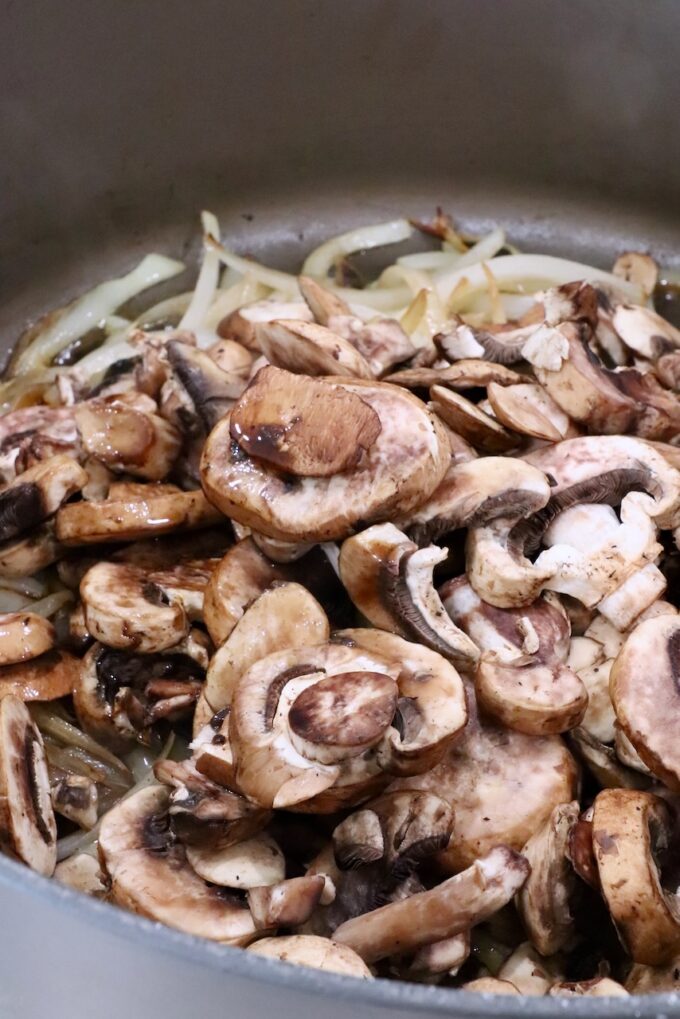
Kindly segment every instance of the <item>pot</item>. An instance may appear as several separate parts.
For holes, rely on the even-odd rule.
[[[199,209],[214,208],[232,247],[285,268],[299,265],[303,252],[342,228],[399,214],[427,217],[441,204],[467,229],[481,231],[500,221],[518,245],[608,265],[622,248],[645,248],[668,266],[680,259],[679,6],[675,0],[485,0],[278,0],[144,0],[133,5],[89,0],[3,4],[0,31],[5,45],[0,74],[3,186],[0,192],[0,336],[6,353],[26,322],[126,268],[152,248],[191,260]],[[71,892],[2,857],[0,864],[0,1014],[7,1019],[29,1016],[168,1019],[301,1015],[321,1010],[326,1019],[447,1016],[549,1016],[558,1008],[553,999],[495,998],[380,980],[370,984],[293,967],[197,940]],[[669,995],[635,1000],[574,999],[558,1006],[579,1017],[680,1015],[678,1000]]]

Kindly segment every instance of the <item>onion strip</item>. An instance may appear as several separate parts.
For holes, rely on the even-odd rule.
[[[413,228],[407,219],[401,218],[383,223],[357,228],[329,239],[312,251],[306,258],[302,268],[302,274],[325,279],[336,262],[352,253],[401,242],[410,238],[413,233]]]

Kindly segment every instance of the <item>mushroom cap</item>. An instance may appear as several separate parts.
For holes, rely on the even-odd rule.
[[[285,579],[285,571],[278,565],[269,561],[255,544],[251,537],[245,537],[227,551],[211,575],[204,593],[204,617],[206,626],[213,641],[218,647],[227,639],[248,605],[261,595],[274,581]]]
[[[651,793],[627,789],[605,789],[595,798],[592,827],[593,846],[603,894],[621,941],[635,962],[657,965],[666,963],[680,952],[680,908],[676,895],[663,891],[655,853],[667,848],[670,836],[670,815],[665,802]]]
[[[549,992],[550,996],[557,997],[579,997],[583,996],[594,997],[628,997],[628,991],[618,982],[608,977],[597,977],[591,980],[574,982],[562,982],[553,985]]]
[[[376,414],[382,429],[356,466],[329,479],[318,477],[285,478],[266,465],[251,458],[232,439],[229,420],[223,419],[213,430],[204,447],[201,471],[203,485],[211,501],[231,517],[272,537],[284,540],[324,541],[342,538],[353,531],[358,521],[382,520],[398,511],[406,511],[425,499],[436,487],[443,476],[449,461],[449,447],[445,435],[425,406],[408,392],[388,384],[358,380],[347,381],[314,379],[307,381],[328,392],[329,397],[338,390],[355,397]],[[325,424],[329,439],[348,424],[327,415]],[[289,376],[299,382],[302,376]]]
[[[475,448],[488,454],[508,452],[519,444],[516,436],[483,410],[460,394],[439,385],[433,385],[430,390],[432,402],[431,407],[449,427],[456,431]]]
[[[182,441],[180,433],[172,424],[157,414],[132,407],[115,397],[84,401],[76,404],[73,411],[85,452],[103,463],[112,470],[121,471],[153,481],[160,481],[169,473],[180,452]]]
[[[350,342],[324,325],[296,320],[279,319],[255,325],[255,334],[258,345],[271,364],[289,371],[313,376],[322,375],[345,376],[372,379],[373,374],[366,360]]]
[[[33,659],[52,648],[56,639],[54,628],[50,622],[42,616],[28,612],[0,613],[0,666],[11,665]]]
[[[456,836],[438,859],[448,874],[458,872],[502,842],[518,851],[549,817],[554,807],[573,798],[577,781],[577,766],[559,737],[534,737],[483,722],[475,717],[474,698],[469,698],[470,719],[461,737],[438,765],[426,774],[394,781],[387,790],[418,789],[434,792],[453,808],[456,820]]]
[[[675,721],[680,695],[678,688],[678,676],[680,672],[680,618],[676,615],[662,615],[641,623],[631,631],[613,665],[610,674],[610,692],[618,722],[646,766],[659,778],[673,789],[680,790],[680,749]],[[650,673],[650,662],[654,662],[654,668]]]
[[[168,792],[163,786],[150,786],[117,803],[103,818],[99,836],[99,852],[102,866],[111,883],[111,895],[114,901],[132,911],[189,933],[232,945],[244,945],[255,938],[256,929],[249,910],[237,899],[206,883],[195,873],[186,859],[185,852],[168,834],[165,819],[168,803]]]
[[[467,982],[462,985],[461,989],[470,992],[495,995],[513,995],[522,993],[514,984],[507,980],[488,976],[477,978]]]
[[[54,649],[46,652],[28,661],[14,665],[7,665],[0,668],[0,699],[8,695],[12,695],[23,701],[49,701],[70,695],[76,685],[80,667],[80,661],[68,652]]]
[[[42,738],[24,703],[10,694],[0,701],[0,845],[37,872],[48,876],[52,874],[56,865],[57,849],[56,845],[57,829],[50,797],[50,784]]]
[[[63,552],[63,548],[56,539],[52,522],[36,528],[26,535],[5,543],[0,548],[0,577],[15,578],[29,576],[54,563]]]
[[[73,457],[61,454],[39,462],[22,473],[0,491],[0,542],[11,541],[31,530],[52,516],[66,499],[84,487],[88,480],[88,475]]]
[[[497,977],[504,981],[510,981],[518,990],[522,994],[529,996],[545,996],[555,979],[554,964],[543,959],[529,942],[522,942],[504,962],[498,971]],[[517,900],[521,899],[525,885],[518,894]]]
[[[211,846],[190,846],[186,848],[187,859],[196,873],[205,880],[222,887],[246,889],[272,885],[282,882],[285,878],[285,859],[275,840],[262,832],[236,844],[219,848]]]
[[[297,965],[301,965],[364,979],[372,979],[372,973],[357,953],[348,947],[325,938],[314,935],[292,935],[275,938],[263,938],[251,945],[248,950],[258,955]]]

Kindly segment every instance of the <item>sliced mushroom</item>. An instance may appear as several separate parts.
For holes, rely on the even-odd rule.
[[[217,332],[220,337],[234,340],[249,350],[258,351],[256,335],[256,324],[263,322],[267,322],[282,318],[308,321],[312,321],[312,313],[305,302],[287,302],[272,300],[262,300],[245,305],[224,317],[217,326]]]
[[[635,251],[628,251],[620,255],[616,260],[612,269],[613,274],[640,286],[645,297],[649,297],[653,292],[658,279],[658,266],[654,259],[647,253]]]
[[[199,692],[208,657],[203,642],[190,636],[186,641],[159,653],[133,653],[129,650],[117,650],[98,643],[93,645],[82,660],[73,690],[74,704],[80,724],[90,734],[116,749],[123,749],[129,741],[136,739],[149,740],[153,726],[165,718],[178,719],[191,712]]]
[[[151,786],[121,801],[104,816],[99,833],[99,852],[102,866],[111,883],[112,900],[134,912],[190,933],[230,945],[243,945],[254,939],[256,930],[250,911],[237,897],[208,884],[195,874],[187,860],[183,848],[175,841],[169,828],[167,816],[168,794],[162,786]]]
[[[56,529],[57,538],[67,545],[84,545],[112,542],[130,541],[177,531],[206,527],[225,522],[222,514],[210,504],[201,491],[184,492],[172,485],[121,484],[111,487],[107,500],[97,501],[83,501],[62,507],[57,514]]]
[[[512,729],[536,735],[564,732],[580,723],[587,705],[587,694],[579,678],[563,663],[567,655],[569,636],[569,621],[561,606],[544,598],[523,609],[500,609],[483,603],[463,576],[448,582],[441,591],[444,606],[451,617],[477,644],[482,652],[475,674],[475,687],[480,705],[491,715]]]
[[[270,886],[251,887],[247,892],[248,902],[257,930],[267,930],[279,927],[294,928],[304,923],[312,913],[318,904],[323,893],[325,882],[323,877],[310,875],[282,881]]]
[[[108,890],[102,879],[99,862],[95,857],[85,853],[81,853],[70,857],[58,863],[54,872],[54,878],[61,883],[79,892],[98,898],[104,898]]]
[[[276,582],[251,603],[225,642],[213,657],[207,673],[204,694],[213,712],[218,712],[231,704],[233,691],[239,679],[250,667],[270,653],[326,642],[331,634],[326,614],[316,600],[304,587],[295,583]]]
[[[55,631],[51,623],[45,617],[29,612],[0,613],[0,667],[21,662],[36,658],[53,647],[55,640]],[[0,668],[0,678],[3,673]]]
[[[51,517],[70,496],[79,491],[87,484],[88,475],[71,456],[58,455],[38,463],[21,474],[0,492],[0,543],[10,542],[24,535]]]
[[[31,575],[57,561],[64,550],[62,545],[56,540],[52,523],[49,523],[33,530],[30,534],[6,543],[0,547],[0,577],[16,578]]]
[[[520,993],[529,996],[544,996],[549,990],[555,979],[555,974],[549,970],[547,963],[528,942],[522,942],[505,961],[498,971],[497,977],[503,981],[508,981],[517,988]],[[524,887],[518,894],[518,900],[523,895]]]
[[[387,957],[416,951],[424,946],[453,936],[484,920],[506,904],[524,883],[530,868],[523,857],[506,847],[499,846],[461,873],[430,890],[413,895],[405,900],[394,902],[346,922],[335,931],[333,939],[352,948],[368,963]]]
[[[467,719],[467,708],[462,681],[453,666],[440,655],[421,645],[405,641],[401,637],[375,629],[348,629],[334,633],[332,641],[347,643],[379,655],[400,665],[401,670],[397,678],[399,694],[396,718],[386,746],[381,749],[381,764],[390,773],[403,775],[419,773],[433,767],[443,756],[447,749],[463,728]]]
[[[52,649],[27,662],[0,667],[0,698],[11,695],[23,701],[51,701],[71,694],[77,681],[80,665],[77,658],[65,651]]]
[[[667,963],[680,952],[680,906],[676,895],[667,893],[663,890],[655,855],[667,848],[670,835],[670,816],[664,801],[650,793],[620,789],[608,789],[599,793],[594,802],[593,827],[593,843],[602,890],[617,931],[625,947],[635,962],[656,965]]]
[[[258,345],[271,364],[289,371],[314,376],[318,375],[345,376],[372,379],[373,374],[366,360],[350,342],[323,325],[296,320],[276,320],[256,325],[255,332]]]
[[[155,413],[144,413],[115,398],[110,400],[96,399],[76,404],[74,413],[85,451],[115,471],[124,472],[153,481],[159,481],[167,475],[179,454],[181,445],[181,436],[173,426]]]
[[[474,447],[488,454],[507,452],[518,445],[518,441],[514,435],[470,401],[458,394],[440,385],[433,385],[430,391],[432,402],[431,407],[446,423]]]
[[[587,981],[571,982],[562,982],[553,985],[549,992],[551,997],[629,997],[628,993],[620,983],[608,977],[597,977]]]
[[[522,434],[555,443],[566,437],[570,431],[570,421],[568,417],[539,385],[531,383],[508,386],[499,385],[492,381],[487,388],[488,399],[499,422],[511,430]]]
[[[93,780],[85,776],[67,773],[51,767],[50,771],[51,789],[51,801],[55,812],[72,821],[84,829],[92,829],[97,822],[98,812],[98,792],[96,784]]]
[[[550,816],[554,807],[573,798],[577,780],[577,769],[574,761],[559,737],[532,737],[481,722],[476,717],[474,699],[471,695],[469,702],[470,719],[462,735],[440,764],[426,774],[395,781],[388,790],[418,789],[438,795],[453,808],[456,820],[456,834],[438,860],[447,873],[454,873],[468,866],[501,842],[519,850]]]
[[[663,355],[680,348],[680,330],[650,308],[637,305],[619,304],[614,311],[613,324],[616,331],[628,348],[645,358],[654,361]]]
[[[575,935],[575,925],[570,906],[576,879],[567,855],[571,832],[579,817],[579,803],[574,801],[554,808],[548,821],[535,832],[523,848],[522,853],[531,864],[531,874],[518,895],[518,909],[531,943],[542,956],[550,956],[567,947]]]
[[[451,622],[434,587],[432,576],[435,566],[446,559],[447,551],[436,546],[420,549],[391,523],[373,526],[353,537],[346,539],[341,548],[339,563],[340,576],[350,597],[357,607],[374,625],[423,643],[457,664],[469,666],[477,660],[478,650],[474,643]]]
[[[524,381],[524,376],[504,366],[471,358],[458,361],[454,364],[443,367],[403,369],[391,375],[385,377],[384,381],[412,388],[427,388],[436,385],[462,390],[481,387],[486,388],[492,384],[502,386],[513,386]]]
[[[538,323],[532,315],[525,325],[515,322],[498,325],[488,323],[480,327],[474,327],[459,320],[450,332],[441,333],[435,337],[435,342],[442,355],[453,362],[469,358],[479,358],[502,365],[514,364],[523,360],[523,346],[536,330]]]
[[[675,721],[680,693],[678,689],[678,675],[680,671],[680,618],[672,614],[647,620],[632,630],[615,661],[610,674],[610,691],[618,722],[646,766],[671,789],[680,790],[680,748],[678,744]]]
[[[168,597],[163,587],[148,578],[145,570],[127,564],[102,562],[90,568],[81,581],[80,590],[87,627],[93,637],[112,648],[137,650],[142,653],[159,652],[178,644],[189,632],[189,621],[181,603]]]
[[[285,859],[279,847],[271,837],[265,834],[259,834],[237,844],[221,848],[207,847],[187,847],[187,857],[195,872],[205,880],[222,887],[248,889],[277,885],[285,880]]]
[[[263,807],[293,807],[325,813],[367,797],[387,783],[376,750],[389,736],[398,698],[397,678],[400,667],[378,656],[339,645],[325,644],[272,654],[256,663],[242,675],[233,693],[229,727],[239,790]]]
[[[173,381],[180,386],[187,399],[189,414],[196,417],[200,424],[200,429],[208,433],[231,408],[245,387],[243,376],[228,372],[222,364],[216,363],[215,357],[206,352],[179,340],[170,340],[165,344],[164,352],[172,372]],[[185,417],[180,410],[180,420]],[[249,367],[250,358],[246,361]]]
[[[677,992],[680,987],[680,962],[677,956],[662,966],[648,966],[638,963],[633,965],[626,980],[626,989],[630,994],[641,995],[668,992]]]
[[[227,639],[249,605],[256,599],[275,581],[285,579],[284,571],[261,552],[249,536],[240,541],[227,552],[211,575],[205,590],[204,601],[204,621],[212,639],[218,647]]]
[[[299,276],[298,281],[299,289],[315,320],[322,325],[327,326],[331,316],[347,316],[351,314],[351,310],[344,300],[310,276]]]
[[[605,788],[649,789],[650,779],[623,765],[612,747],[601,742],[582,727],[577,727],[569,732],[569,743],[578,759],[582,762],[600,785]]]
[[[42,738],[25,705],[11,694],[0,701],[0,849],[19,859],[34,870],[48,876],[53,873],[56,863],[56,824],[50,797],[50,784]]]
[[[463,984],[461,988],[463,990],[479,994],[500,995],[513,995],[522,993],[511,981],[488,976],[474,979]]]
[[[256,375],[258,402],[249,388],[234,409],[231,426],[225,419],[212,431],[204,449],[202,465],[203,485],[211,500],[229,516],[268,535],[285,540],[324,541],[344,538],[362,520],[384,519],[400,508],[406,511],[425,499],[441,480],[450,459],[447,438],[422,403],[402,389],[385,384],[356,380],[341,382],[306,378],[268,367]],[[291,479],[272,469],[271,463],[297,472]],[[234,421],[238,424],[238,443],[233,440]],[[252,458],[248,452],[267,459],[266,464]]]
[[[264,938],[249,947],[248,951],[264,957],[271,958],[296,965],[300,965],[364,979],[372,979],[372,973],[361,958],[347,946],[338,944],[326,938],[310,935],[294,935],[275,938]]]
[[[454,936],[424,947],[416,952],[409,966],[409,973],[419,975],[428,976],[444,974],[455,976],[470,955],[470,933],[464,932]]]

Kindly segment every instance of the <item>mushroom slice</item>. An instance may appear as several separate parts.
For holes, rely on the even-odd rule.
[[[610,676],[610,691],[618,722],[646,766],[671,789],[680,790],[680,755],[675,722],[679,697],[678,678],[680,671],[680,616],[666,615],[647,620],[634,628],[626,640],[612,668]],[[655,664],[650,673],[650,662]]]
[[[197,770],[192,760],[177,762],[163,758],[154,765],[154,773],[158,781],[171,787],[169,814],[172,828],[189,852],[193,850],[205,850],[204,862],[206,867],[218,864],[220,851],[245,842],[258,834],[270,819],[270,814],[246,800],[238,794],[215,783]]]
[[[99,862],[95,857],[84,852],[70,857],[58,863],[54,872],[54,878],[61,883],[79,892],[98,898],[104,898],[108,891],[102,879]]]
[[[430,890],[418,893],[404,900],[391,903],[345,922],[334,932],[334,940],[349,946],[368,963],[393,955],[414,952],[426,945],[451,937],[486,919],[505,905],[524,883],[529,872],[528,863],[521,855],[504,846],[498,846],[467,869]]]
[[[310,916],[320,901],[325,885],[325,879],[320,875],[309,875],[282,881],[272,886],[251,887],[247,892],[248,902],[257,930],[268,930],[279,927],[294,928],[304,923]]]
[[[587,981],[554,983],[548,994],[553,997],[628,997],[629,993],[620,983],[608,977],[597,977]]]
[[[274,562],[286,564],[296,561],[304,556],[315,546],[311,543],[303,542],[289,542],[267,536],[252,530],[252,538],[259,549]]]
[[[348,304],[340,297],[311,277],[302,275],[297,278],[300,291],[314,318],[320,325],[327,326],[331,316],[351,316],[351,310]]]
[[[273,467],[300,477],[328,477],[354,469],[375,443],[382,428],[379,416],[371,406],[354,393],[343,388],[266,366],[259,371],[233,410],[230,420],[230,434],[244,452]]]
[[[102,562],[90,568],[81,581],[80,590],[87,627],[93,637],[112,648],[137,650],[142,653],[158,652],[178,644],[189,632],[189,622],[181,603],[170,599],[160,585],[148,579],[146,571],[128,564]]]
[[[655,855],[667,849],[670,837],[670,816],[666,804],[658,797],[646,792],[620,789],[606,789],[599,793],[594,802],[593,827],[593,845],[603,894],[620,938],[634,962],[656,965],[667,963],[680,952],[680,905],[675,894],[666,893],[662,887]]]
[[[518,895],[517,903],[519,912],[531,943],[542,956],[549,956],[567,947],[574,936],[575,930],[574,919],[569,908],[575,885],[575,876],[567,855],[571,832],[579,817],[579,803],[575,801],[554,808],[548,820],[531,837],[521,851],[531,865],[530,876]]]
[[[680,330],[650,308],[637,305],[618,304],[613,315],[613,326],[628,348],[645,358],[654,361],[663,355],[680,348]]]
[[[52,648],[55,641],[55,631],[51,623],[42,616],[28,612],[0,613],[0,667],[33,659]]]
[[[189,933],[230,945],[244,945],[255,938],[256,929],[249,909],[244,906],[236,894],[232,898],[222,890],[208,884],[195,874],[187,860],[184,849],[175,841],[168,825],[168,792],[163,786],[153,786],[142,790],[121,801],[104,816],[100,829],[98,846],[102,866],[111,883],[111,894],[113,901],[135,912]]]
[[[498,978],[503,981],[509,981],[523,994],[529,996],[545,996],[555,979],[555,975],[548,970],[545,962],[529,942],[524,942],[518,946],[506,960],[498,971]],[[518,894],[517,898],[521,899],[525,885]]]
[[[190,406],[200,422],[201,430],[209,432],[220,419],[229,411],[244,389],[245,382],[242,376],[227,371],[207,352],[177,339],[166,342],[164,349],[165,355],[172,372],[173,380],[179,385],[186,396]],[[248,356],[248,367],[251,362]]]
[[[304,321],[311,321],[313,316],[308,306],[303,302],[287,302],[272,300],[261,300],[240,307],[223,318],[217,326],[217,332],[220,337],[236,341],[250,351],[259,351],[256,336],[256,324],[263,322],[267,322],[282,318]]]
[[[322,375],[356,377],[370,379],[374,377],[370,367],[364,358],[350,342],[323,325],[295,320],[276,320],[256,325],[255,332],[258,345],[271,364],[289,371],[313,376]]]
[[[612,270],[613,275],[620,277],[641,287],[643,294],[646,298],[652,294],[657,283],[659,270],[656,262],[649,254],[635,251],[628,251],[619,256],[614,263]]]
[[[238,425],[239,442],[234,442],[228,421],[220,421],[209,437],[203,452],[202,471],[203,485],[211,500],[232,518],[270,536],[284,540],[315,542],[345,538],[359,522],[383,519],[400,510],[407,511],[427,498],[443,477],[450,459],[449,444],[437,421],[420,401],[401,388],[375,382],[310,379],[269,367],[259,372],[255,382],[262,399],[257,402],[249,388],[233,411],[232,422]],[[251,458],[241,441],[257,456],[298,471],[317,472],[326,476],[283,476],[267,464]],[[293,426],[294,406],[304,412]],[[268,407],[267,392],[270,388],[273,397]],[[313,408],[311,417],[305,408]]]
[[[147,574],[148,583],[157,585],[169,600],[179,602],[191,622],[203,621],[203,606],[205,589],[212,573],[219,561],[217,558],[188,560],[172,566],[149,570]]]
[[[285,880],[285,859],[276,842],[268,835],[261,833],[236,844],[222,848],[193,846],[186,849],[187,858],[196,873],[205,880],[222,887],[246,889],[275,885]]]
[[[11,695],[23,701],[51,701],[71,694],[76,683],[81,663],[77,658],[65,651],[52,649],[27,662],[0,667],[0,698]]]
[[[648,777],[652,777],[652,773],[642,761],[636,751],[631,742],[617,723],[615,723],[614,742],[616,755],[621,763],[626,767],[640,772]]]
[[[434,587],[433,572],[436,565],[447,558],[447,550],[432,546],[421,549],[392,523],[373,526],[353,537],[346,539],[341,548],[339,563],[340,576],[350,597],[356,606],[374,625],[420,642],[459,665],[471,665],[478,658],[478,649],[470,639],[451,622]]]
[[[407,775],[426,771],[440,761],[448,747],[463,728],[467,719],[467,709],[463,684],[454,667],[441,655],[419,644],[408,642],[400,637],[377,629],[348,629],[334,633],[333,641],[347,643],[379,655],[400,665],[401,670],[397,678],[399,694],[396,719],[386,744],[381,750],[381,763],[386,770],[394,774]]]
[[[435,385],[430,388],[431,407],[442,419],[447,424],[456,431],[475,448],[489,454],[501,453],[509,451],[518,445],[518,441],[514,435],[464,397],[440,385]]]
[[[298,647],[324,643],[329,639],[330,629],[326,615],[314,597],[303,587],[296,583],[276,582],[251,603],[226,640],[213,657],[207,672],[204,693],[213,711],[217,712],[230,705],[234,688],[242,675],[253,665],[268,654]]]
[[[454,977],[470,955],[470,936],[468,932],[463,932],[452,937],[419,949],[414,956],[409,966],[409,973],[426,976],[446,974]]]
[[[356,977],[363,979],[372,979],[372,973],[360,957],[347,946],[338,944],[326,938],[313,935],[293,935],[274,938],[264,938],[249,947],[248,951],[261,956],[289,963]]]
[[[30,576],[57,561],[64,551],[63,547],[55,538],[53,524],[49,523],[35,529],[29,534],[3,544],[0,548],[0,577],[12,578]]]
[[[513,995],[522,993],[512,982],[494,977],[487,976],[477,978],[462,985],[460,989],[470,992],[485,994],[508,995]]]
[[[464,577],[446,583],[441,592],[444,606],[451,617],[473,639],[483,652],[475,674],[475,684],[478,700],[488,713],[512,729],[538,735],[563,732],[580,723],[587,705],[587,694],[580,680],[572,670],[563,664],[569,645],[569,622],[563,608],[543,598],[523,609],[500,609],[483,603]]]
[[[95,782],[88,777],[64,772],[60,773],[60,769],[51,769],[50,773],[51,783],[51,801],[55,812],[79,825],[83,829],[92,829],[97,822],[98,790]]]
[[[599,741],[583,727],[577,727],[569,732],[569,742],[577,757],[588,769],[600,785],[606,788],[615,788],[648,789],[650,784],[649,779],[625,766],[619,759],[613,748]]]
[[[515,432],[551,442],[561,441],[567,434],[571,425],[568,416],[558,407],[541,386],[533,383],[505,386],[491,382],[487,389],[487,395],[495,415],[499,422]]]
[[[680,988],[680,958],[676,956],[663,966],[648,966],[637,963],[633,965],[626,980],[626,989],[630,994],[641,995],[668,992],[677,992]]]
[[[539,322],[534,320],[532,315],[532,320],[526,324],[510,323],[499,325],[488,323],[480,327],[474,327],[459,320],[450,332],[441,333],[435,337],[435,342],[444,357],[453,362],[469,358],[478,358],[502,365],[514,364],[523,360],[522,348],[537,328]]]
[[[441,368],[418,368],[404,369],[385,377],[384,381],[410,388],[427,388],[436,385],[463,390],[473,388],[485,388],[492,384],[503,386],[514,386],[524,381],[525,377],[509,368],[486,361],[471,358],[458,361],[454,364]]]
[[[279,566],[270,562],[249,536],[240,541],[227,552],[211,575],[205,590],[203,610],[205,624],[214,643],[219,647],[228,637],[250,604],[254,601],[275,581],[285,579],[285,571]]]
[[[340,645],[324,644],[267,655],[242,675],[233,693],[229,727],[238,787],[244,794],[263,807],[311,809],[317,812],[332,812],[342,803],[349,804],[366,797],[386,783],[375,748],[388,738],[398,699],[397,677],[400,667],[378,656]]]
[[[101,461],[112,470],[127,473],[153,481],[160,481],[168,474],[179,454],[181,446],[181,436],[175,427],[158,415],[138,410],[115,398],[111,400],[96,399],[76,404],[74,412],[84,449],[87,454]]]
[[[56,512],[64,501],[87,485],[88,475],[73,458],[67,455],[57,455],[38,463],[21,474],[0,492],[0,542],[10,542],[41,524]]]
[[[53,873],[56,863],[56,824],[50,797],[50,784],[42,737],[27,708],[19,699],[9,695],[0,700],[0,847],[6,852],[16,857],[37,872],[48,876]]]
[[[137,485],[112,486],[107,499],[100,501],[82,501],[62,507],[57,514],[56,529],[57,538],[67,545],[83,545],[136,540],[182,530],[191,530],[225,522],[222,514],[210,504],[201,491],[183,491],[172,485]]]
[[[468,700],[470,719],[462,735],[439,764],[426,774],[398,780],[389,785],[388,791],[415,789],[432,792],[451,806],[455,814],[456,832],[447,849],[439,855],[439,862],[447,873],[456,873],[502,842],[519,851],[550,816],[555,806],[570,801],[575,793],[577,778],[576,764],[559,737],[533,737],[478,721],[476,717],[473,695]]]
[[[190,634],[188,639],[160,653],[133,653],[129,650],[117,650],[98,643],[93,645],[82,660],[78,676],[73,688],[74,705],[80,723],[85,730],[115,749],[125,749],[128,742],[137,738],[148,742],[154,725],[165,718],[176,720],[191,712],[199,693],[208,658],[206,649],[198,635]]]

